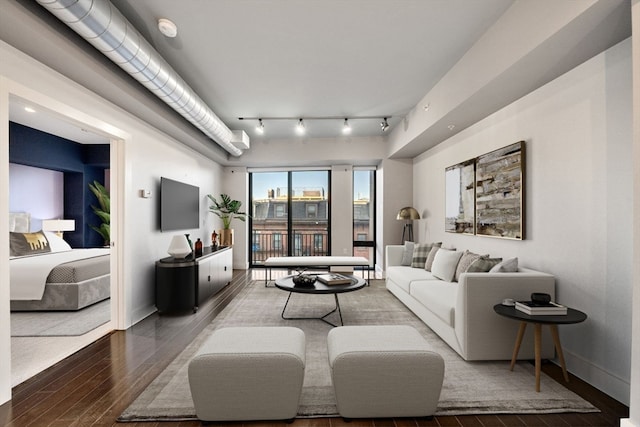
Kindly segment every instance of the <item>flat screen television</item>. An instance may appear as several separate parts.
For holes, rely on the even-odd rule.
[[[180,182],[163,177],[161,177],[160,200],[160,231],[195,229],[199,229],[199,216],[200,206],[199,187]]]

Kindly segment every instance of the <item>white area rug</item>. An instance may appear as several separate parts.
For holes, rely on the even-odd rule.
[[[599,412],[596,408],[546,375],[542,374],[540,394],[535,392],[534,366],[526,362],[519,362],[511,373],[508,361],[490,362],[466,362],[385,289],[383,281],[377,280],[369,287],[339,296],[345,325],[406,324],[415,327],[445,359],[445,379],[436,415],[519,413]],[[298,417],[336,416],[337,412],[328,363],[326,340],[330,326],[318,320],[284,320],[279,316],[289,294],[276,288],[266,288],[260,280],[249,285],[229,305],[150,385],[121,416],[117,421],[187,420],[196,418],[188,384],[187,371],[188,362],[213,330],[223,327],[240,326],[287,325],[301,328],[306,333],[307,347],[305,376]],[[333,295],[293,294],[287,310],[287,316],[321,316],[333,307]],[[332,314],[331,321],[338,321]]]
[[[45,311],[23,312],[12,312],[10,317],[11,327],[11,336],[16,337],[78,336],[86,333],[109,321],[110,317],[110,300],[108,299],[76,311]]]

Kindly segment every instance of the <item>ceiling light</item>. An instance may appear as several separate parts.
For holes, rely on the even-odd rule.
[[[350,134],[351,132],[351,127],[349,123],[347,117],[346,119],[345,117],[343,126],[342,131],[343,134]]]
[[[31,113],[35,113],[37,111],[31,107],[24,107],[24,110],[27,112]]]
[[[430,104],[429,103],[423,106],[424,111],[428,111],[430,107]]]
[[[258,134],[264,134],[264,125],[262,119],[258,119],[259,122],[255,129]]]
[[[175,23],[168,19],[160,18],[158,21],[158,28],[161,33],[166,37],[173,38],[177,36],[177,27]]]
[[[447,126],[450,131],[452,131],[455,127],[455,125],[453,124],[451,124]]]
[[[305,126],[302,118],[300,118],[296,127],[296,132],[301,135],[303,135],[305,132]]]
[[[380,124],[382,132],[384,132],[388,130],[389,126],[386,116]]]

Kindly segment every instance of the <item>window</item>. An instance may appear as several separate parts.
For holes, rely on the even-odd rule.
[[[317,251],[322,249],[324,245],[324,239],[322,234],[315,234],[314,237],[314,249]]]
[[[375,168],[354,168],[353,175],[353,196],[353,252],[355,256],[361,256],[368,259],[371,267],[375,266],[375,191]]]
[[[271,236],[273,236],[273,248],[278,250],[282,249],[282,234],[280,233],[275,233]]]
[[[286,205],[284,204],[277,204],[274,206],[275,210],[275,217],[280,218],[286,217]]]
[[[317,213],[318,205],[316,204],[307,204],[306,207],[306,214],[307,218],[315,218],[317,217]]]

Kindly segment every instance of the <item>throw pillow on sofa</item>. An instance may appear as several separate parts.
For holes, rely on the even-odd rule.
[[[507,259],[496,265],[489,271],[491,272],[517,272],[518,270],[518,257],[514,258]]]
[[[425,268],[426,261],[429,254],[433,247],[439,247],[442,243],[425,243],[423,244],[419,243],[414,245],[412,261],[411,262],[411,267],[416,268]]]
[[[470,266],[479,258],[488,257],[488,255],[481,255],[465,250],[461,257],[459,261],[455,272],[454,281],[458,281],[461,274],[467,272]]]
[[[432,266],[431,273],[436,277],[442,280],[449,282],[453,281],[458,263],[462,255],[462,252],[453,250],[444,249],[440,248],[435,254]]]
[[[409,241],[405,241],[403,251],[401,263],[402,266],[411,266],[412,262],[413,255],[415,243]]]
[[[430,271],[431,271],[433,262],[436,254],[440,248],[442,246],[440,245],[434,245],[431,249],[426,260],[424,267],[425,270]]]
[[[502,258],[494,258],[482,257],[475,260],[469,267],[466,271],[469,272],[488,272],[496,265],[502,262]]]

